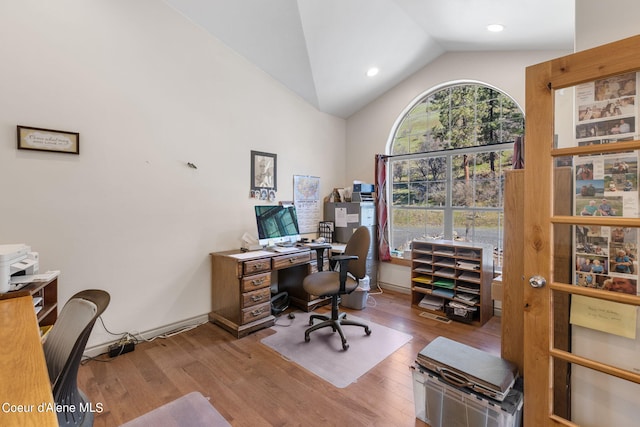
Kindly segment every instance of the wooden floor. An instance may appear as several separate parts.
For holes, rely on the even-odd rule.
[[[410,295],[385,290],[383,294],[370,295],[366,309],[353,311],[357,316],[411,334],[414,338],[404,346],[346,388],[339,389],[287,360],[259,341],[274,332],[267,328],[240,339],[209,323],[167,339],[159,339],[137,345],[135,351],[112,359],[108,362],[90,361],[80,368],[78,381],[81,388],[94,404],[102,404],[103,411],[95,415],[95,426],[117,426],[192,391],[198,391],[210,399],[215,408],[234,426],[412,426],[426,426],[415,418],[411,369],[418,352],[437,336],[444,336],[484,350],[496,355],[500,354],[500,317],[494,317],[481,328],[455,322],[447,324],[419,316],[420,311],[410,307]],[[292,321],[283,316],[275,323],[285,325]]]

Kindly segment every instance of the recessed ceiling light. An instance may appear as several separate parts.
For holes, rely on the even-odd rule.
[[[366,73],[367,76],[370,77],[376,76],[379,72],[379,69],[376,67],[372,67],[368,69]]]
[[[491,24],[487,26],[487,30],[491,32],[500,32],[504,30],[504,26],[500,24]]]

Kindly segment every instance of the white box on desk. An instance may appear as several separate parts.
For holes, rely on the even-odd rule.
[[[512,388],[503,402],[491,399],[485,396],[447,384],[436,374],[416,366],[412,367],[415,410],[416,417],[433,427],[474,427],[478,426],[489,427],[520,427],[522,422],[523,393]]]

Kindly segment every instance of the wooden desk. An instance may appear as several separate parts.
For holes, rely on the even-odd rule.
[[[0,425],[7,426],[58,426],[56,414],[53,410],[54,406],[52,391],[34,309],[32,296],[24,296],[15,298],[0,300],[0,341],[2,345],[0,352]]]
[[[291,303],[307,312],[328,300],[307,294],[302,288],[302,280],[309,274],[317,270],[315,252],[306,246],[294,251],[281,253],[266,251],[241,252],[237,250],[210,253],[212,261],[212,310],[209,314],[209,320],[227,330],[239,338],[257,330],[274,325],[275,318],[271,313],[271,285],[277,283],[279,292],[288,291]]]

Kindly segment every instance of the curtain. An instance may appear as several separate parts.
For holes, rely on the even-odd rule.
[[[377,228],[378,252],[379,261],[389,261],[391,260],[388,236],[387,199],[386,183],[387,175],[387,156],[381,154],[377,154],[375,167],[376,181],[375,185],[376,195]]]
[[[513,169],[524,169],[524,137],[518,135],[515,139],[514,146],[513,159],[512,163],[513,165]]]

